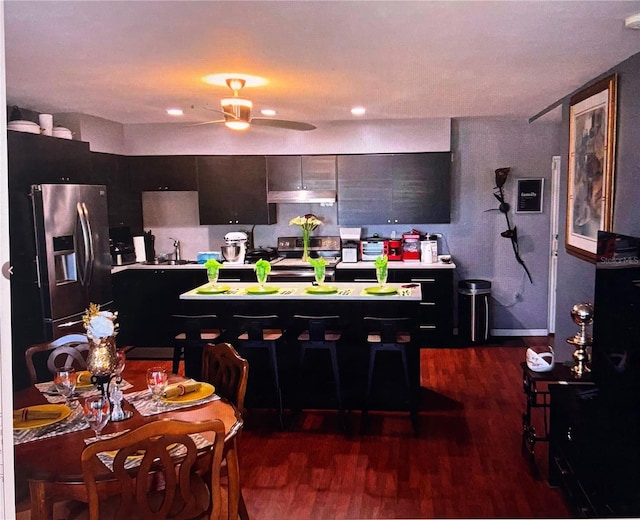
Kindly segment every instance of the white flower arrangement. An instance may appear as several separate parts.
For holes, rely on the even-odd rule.
[[[83,318],[83,323],[89,337],[96,339],[101,339],[117,335],[117,330],[118,325],[116,322],[117,312],[105,311],[100,311],[100,305],[90,303],[89,309],[87,309]]]
[[[295,217],[289,221],[289,225],[295,225],[299,226],[303,233],[309,233],[323,223],[313,214],[305,214],[307,215]]]

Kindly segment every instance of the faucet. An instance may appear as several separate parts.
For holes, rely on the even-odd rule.
[[[176,263],[180,261],[181,260],[180,247],[180,242],[177,238],[170,237],[170,240],[173,240],[174,254],[174,259]]]

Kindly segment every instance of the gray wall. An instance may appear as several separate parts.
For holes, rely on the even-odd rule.
[[[451,139],[454,162],[452,169],[453,181],[452,220],[450,224],[429,225],[420,223],[400,226],[372,226],[361,229],[364,237],[377,232],[382,236],[409,231],[414,227],[424,232],[443,233],[440,249],[453,255],[459,279],[482,278],[492,281],[494,298],[492,328],[498,334],[547,334],[547,317],[549,246],[549,201],[550,183],[546,181],[543,214],[517,214],[512,211],[510,217],[519,230],[522,256],[532,273],[533,285],[528,282],[521,267],[515,260],[509,241],[499,234],[507,228],[504,216],[496,211],[498,203],[492,195],[495,182],[494,169],[508,165],[513,169],[505,187],[508,200],[516,207],[516,178],[531,177],[550,179],[552,156],[558,154],[559,122],[538,122],[533,124],[505,119],[461,119],[452,122]],[[177,236],[182,240],[184,257],[193,257],[197,251],[219,249],[225,233],[236,229],[228,226],[196,226],[193,218],[183,220],[184,225],[176,227],[175,214],[194,215],[191,206],[197,204],[197,198],[183,194],[145,193],[144,202],[145,227],[153,229],[157,243],[166,246],[162,251],[170,249],[170,236]],[[277,236],[298,235],[298,230],[287,225],[292,217],[307,213],[317,214],[325,223],[318,232],[324,235],[338,234],[337,209],[316,204],[280,204],[278,208],[278,223],[271,226],[256,226],[253,231],[255,245],[275,246]],[[406,146],[414,146],[410,137],[395,134],[393,142],[378,144],[377,152],[386,152],[400,141]],[[203,227],[209,235],[205,245]],[[140,138],[137,146],[142,149]]]
[[[634,236],[640,236],[640,145],[640,57],[639,53],[589,83],[593,82],[612,73],[618,73],[617,144],[615,171],[615,185],[613,231]],[[575,334],[578,328],[570,318],[570,309],[576,303],[583,301],[593,301],[595,265],[567,254],[561,246],[558,261],[558,277],[556,331],[556,351],[560,360],[569,359],[573,350],[564,340]],[[567,159],[569,124],[569,103],[567,99],[563,106],[562,136],[561,201],[560,213],[561,217],[560,243],[564,244],[565,237],[566,191],[568,164]],[[593,320],[597,320],[597,310]]]

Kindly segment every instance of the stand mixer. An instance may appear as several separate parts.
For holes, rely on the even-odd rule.
[[[224,237],[225,245],[220,248],[227,264],[237,265],[238,264],[244,264],[246,253],[246,245],[248,238],[246,233],[237,231],[239,232],[229,232]]]

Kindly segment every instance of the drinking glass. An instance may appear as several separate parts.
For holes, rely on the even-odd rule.
[[[207,268],[207,275],[209,283],[213,286],[217,285],[219,274],[219,268],[215,267],[216,268]]]
[[[117,360],[117,364],[115,369],[114,372],[118,378],[120,378],[122,373],[124,370],[126,362],[126,355],[124,350],[123,349],[119,349],[116,353]]]
[[[380,287],[384,287],[386,285],[388,273],[388,269],[387,266],[383,266],[385,267],[376,267],[376,275],[378,283]]]
[[[325,277],[325,265],[320,265],[318,266],[314,266],[314,272],[315,280],[318,286],[320,286],[324,285]]]
[[[76,388],[77,379],[77,375],[73,367],[69,367],[67,368],[60,368],[56,370],[54,377],[54,385],[58,392],[65,397],[65,403],[69,406],[73,406],[71,398]]]
[[[168,382],[169,375],[166,369],[159,367],[152,367],[147,370],[147,383],[149,390],[150,390],[157,409],[161,407],[161,397],[165,390]]]
[[[96,440],[100,440],[100,433],[109,420],[110,416],[110,405],[109,401],[106,397],[98,396],[92,396],[85,398],[83,410],[85,419],[95,433]]]

